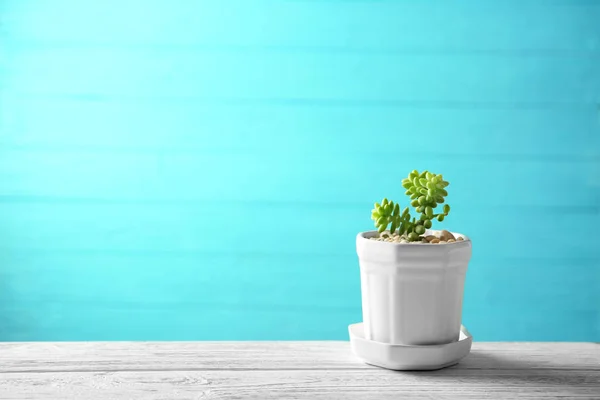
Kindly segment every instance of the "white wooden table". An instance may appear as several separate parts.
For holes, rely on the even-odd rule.
[[[573,398],[600,399],[600,343],[474,343],[471,354],[457,365],[443,370],[424,372],[395,372],[363,364],[350,352],[349,342],[80,342],[76,343],[51,342],[47,343],[0,343],[0,399],[312,399],[399,399],[422,398],[436,399],[535,398]]]

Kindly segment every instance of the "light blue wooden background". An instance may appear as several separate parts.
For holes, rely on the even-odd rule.
[[[451,183],[449,201],[454,210],[443,226],[471,235],[475,245],[465,293],[464,322],[479,340],[600,340],[600,1],[395,1],[1,0],[0,13],[0,340],[114,340],[347,339],[346,326],[361,319],[359,275],[354,243],[356,232],[369,229],[371,204],[385,195],[404,202],[400,179],[413,168],[442,172]]]

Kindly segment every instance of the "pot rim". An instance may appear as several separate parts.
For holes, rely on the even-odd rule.
[[[371,243],[381,243],[386,245],[407,246],[425,246],[432,245],[431,247],[447,246],[454,246],[467,243],[471,243],[471,239],[467,236],[461,233],[457,232],[450,231],[455,237],[460,236],[465,240],[455,242],[447,243],[438,243],[434,246],[431,243],[415,242],[402,243],[398,242],[372,241],[369,239],[379,233],[375,230],[370,231],[359,232],[357,236],[360,240],[365,241]],[[431,234],[437,232],[441,232],[441,230],[427,229],[424,235]]]

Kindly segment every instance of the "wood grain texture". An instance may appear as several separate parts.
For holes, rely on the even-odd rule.
[[[67,98],[83,96],[98,98],[153,99],[197,99],[201,101],[272,99],[302,99],[376,102],[397,101],[431,101],[537,103],[553,102],[558,104],[568,102],[593,103],[600,86],[600,75],[589,73],[600,60],[600,56],[573,58],[552,58],[550,63],[546,57],[503,57],[483,55],[446,56],[441,68],[439,54],[410,54],[412,63],[407,63],[405,54],[370,54],[366,63],[364,54],[263,52],[200,52],[196,50],[163,53],[155,49],[145,51],[92,49],[62,49],[51,48],[47,50],[23,51],[13,55],[7,68],[12,77],[6,90],[19,95]],[[244,66],[244,73],[240,74],[240,64]],[[413,85],[414,80],[420,80],[420,85]],[[571,79],[586,75],[587,79]]]
[[[0,399],[75,399],[79,400],[96,399],[320,399],[328,400],[339,399],[382,399],[415,398],[444,399],[452,398],[471,399],[500,399],[514,396],[519,398],[556,399],[560,398],[597,399],[600,388],[598,374],[585,371],[532,371],[525,373],[521,371],[469,371],[449,370],[421,373],[401,373],[371,369],[355,371],[296,371],[158,371],[26,374],[18,373],[0,377]]]
[[[345,340],[347,325],[360,320],[360,287],[354,241],[356,232],[373,228],[368,214],[375,200],[404,197],[397,174],[417,168],[442,172],[450,182],[451,217],[442,227],[469,234],[475,246],[465,289],[464,322],[480,341],[535,340],[600,341],[600,252],[590,242],[567,237],[594,238],[600,217],[600,126],[598,116],[600,93],[600,2],[588,0],[421,1],[139,0],[0,0],[0,340]],[[285,230],[285,240],[272,240],[274,228]],[[521,233],[535,225],[535,233],[524,239]]]
[[[500,2],[464,0],[450,4],[428,1],[421,2],[360,0],[349,2],[327,1],[296,2],[261,0],[250,2],[243,0],[211,1],[179,0],[175,8],[171,0],[130,0],[117,2],[119,13],[101,3],[83,3],[70,0],[57,0],[39,3],[34,0],[20,0],[8,3],[3,16],[3,25],[24,43],[41,44],[117,46],[207,46],[211,47],[230,46],[243,50],[249,46],[290,49],[314,49],[322,51],[347,51],[404,49],[454,52],[458,51],[537,52],[561,55],[597,51],[594,40],[598,35],[597,18],[600,8],[597,2],[588,0],[509,0]],[[135,18],[135,29],[131,28],[133,15],[138,17],[143,3],[144,18]]]
[[[125,101],[107,99],[103,101],[83,101],[79,99],[65,99],[21,98],[8,96],[0,112],[4,112],[13,129],[7,129],[0,137],[3,150],[13,150],[114,153],[203,153],[216,152],[255,153],[266,149],[274,151],[290,146],[312,155],[361,153],[372,144],[371,133],[376,132],[387,140],[389,146],[377,149],[378,154],[401,154],[405,157],[413,155],[424,157],[432,152],[441,157],[465,157],[473,161],[483,158],[487,160],[577,160],[586,155],[598,154],[588,144],[596,138],[595,131],[598,125],[596,104],[549,109],[496,104],[478,105],[476,113],[468,104],[453,103],[353,104],[330,104],[302,101],[224,104],[158,101],[160,105],[148,99]],[[416,137],[425,136],[434,143],[448,142],[439,148],[403,147],[405,136],[400,132],[409,132]],[[321,136],[317,147],[312,137],[326,127],[329,134]],[[544,145],[540,146],[539,132],[547,132]],[[448,127],[452,127],[452,137],[457,143],[447,141]],[[518,145],[507,137],[507,132],[519,138]],[[215,126],[219,127],[219,135],[210,135]],[[70,129],[63,129],[68,119]],[[35,118],[27,117],[34,112]]]
[[[347,341],[267,341],[263,342],[30,342],[0,343],[0,373],[18,372],[117,371],[146,370],[196,370],[211,369],[239,370],[322,369],[372,369],[353,356]],[[592,370],[600,371],[600,345],[593,343],[536,342],[510,342],[496,343],[475,342],[470,355],[454,368],[465,369],[501,369],[505,370],[522,369]]]
[[[0,399],[86,399],[99,398],[122,399],[266,399],[274,398],[305,399],[385,399],[410,398],[445,398],[492,399],[512,397],[527,398],[578,398],[597,399],[600,392],[600,345],[592,343],[475,343],[471,354],[456,366],[438,371],[422,372],[394,372],[366,365],[356,359],[346,342],[104,342],[48,343],[0,343]]]
[[[89,199],[151,203],[192,203],[218,201],[254,202],[261,206],[296,206],[300,204],[333,208],[342,203],[345,207],[338,212],[346,211],[349,202],[356,212],[370,206],[373,193],[383,192],[390,179],[388,174],[375,175],[364,165],[378,165],[383,154],[391,158],[402,158],[396,164],[404,170],[423,163],[423,154],[382,153],[375,150],[347,151],[337,154],[333,164],[332,155],[324,152],[292,153],[284,151],[283,147],[265,145],[265,155],[255,151],[204,151],[177,153],[165,151],[130,153],[75,150],[68,151],[38,150],[0,150],[0,172],[6,181],[0,191],[1,196],[29,195],[32,200],[50,198],[56,201],[74,199]],[[463,158],[464,153],[428,155],[434,159],[428,162],[431,170],[445,169],[444,174],[457,177],[451,184],[460,189],[453,194],[453,202],[487,211],[492,207],[504,209],[509,206],[546,207],[565,207],[564,213],[597,212],[597,187],[587,183],[595,181],[593,166],[600,164],[600,157],[593,149],[588,152],[582,148],[579,156],[522,157],[518,156],[473,155]],[[510,191],[500,191],[486,202],[487,190],[471,182],[485,182],[490,175],[495,175],[496,186],[522,188],[528,196],[516,196]],[[570,181],[573,186],[568,192],[556,185],[556,181]],[[191,182],[203,182],[200,187]],[[220,198],[215,200],[215,193],[219,193]]]

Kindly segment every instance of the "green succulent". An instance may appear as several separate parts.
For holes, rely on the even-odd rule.
[[[444,203],[448,193],[445,188],[450,184],[440,175],[426,171],[420,172],[414,170],[401,182],[406,191],[405,193],[410,199],[410,204],[415,210],[420,218],[412,217],[408,206],[401,210],[399,204],[384,198],[381,203],[375,203],[371,217],[379,233],[386,231],[390,225],[389,232],[393,234],[398,231],[399,235],[405,236],[410,241],[418,241],[425,230],[431,228],[434,218],[441,223],[449,213],[451,208],[448,204],[444,204],[440,213],[436,213],[435,208]]]

